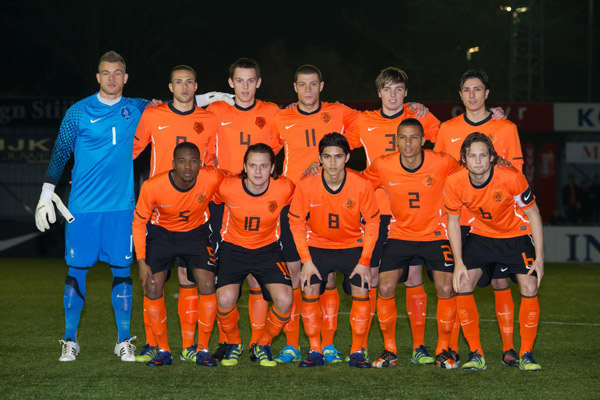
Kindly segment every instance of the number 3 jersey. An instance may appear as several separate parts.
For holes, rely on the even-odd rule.
[[[496,168],[491,166],[489,179],[480,186],[474,185],[470,180],[468,170],[463,169],[449,176],[446,182],[446,196],[444,204],[447,212],[454,215],[459,214],[463,205],[470,211],[475,218],[472,224],[472,233],[493,238],[509,238],[531,234],[528,218],[523,214],[522,209],[527,209],[535,205],[535,199],[524,175],[513,167]]]
[[[422,163],[418,167],[409,170],[402,165],[399,152],[382,156],[375,160],[363,173],[372,183],[373,187],[383,187],[390,203],[392,217],[389,227],[388,238],[412,241],[430,241],[447,239],[445,228],[442,224],[442,213],[444,194],[444,184],[447,178],[452,172],[461,168],[456,160],[449,155],[428,150],[422,150]]]
[[[222,240],[248,249],[257,249],[273,243],[279,239],[280,229],[279,219],[282,208],[290,204],[291,198],[294,191],[294,185],[289,179],[282,177],[270,180],[268,188],[262,194],[254,194],[248,190],[244,180],[238,176],[229,176],[223,182],[217,192],[214,200],[216,204],[225,203],[225,208],[221,233]]]
[[[340,187],[334,191],[325,183],[322,169],[317,176],[307,176],[298,183],[289,212],[290,226],[298,252],[303,262],[311,260],[308,246],[330,249],[338,249],[363,247],[360,264],[369,265],[372,252],[378,236],[379,224],[379,211],[373,189],[368,180],[355,171],[346,169],[345,177]]]
[[[135,207],[132,153],[134,134],[141,115],[148,101],[122,97],[116,104],[108,105],[99,100],[99,95],[95,94],[79,101],[69,108],[63,119],[44,182],[57,184],[71,155],[74,154],[74,165],[71,178],[72,184],[69,199],[69,210],[74,213],[104,212],[130,210]]]
[[[187,232],[200,226],[208,221],[209,217],[208,205],[218,187],[223,180],[225,175],[223,171],[211,166],[207,166],[200,169],[196,182],[191,188],[183,189],[177,187],[172,177],[172,172],[168,171],[157,175],[147,180],[142,186],[134,215],[133,228],[133,236],[138,259],[145,258],[146,242],[146,225],[149,221],[154,225],[160,226],[171,232]]]

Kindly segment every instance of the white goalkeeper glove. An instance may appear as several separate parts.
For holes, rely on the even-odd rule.
[[[196,104],[200,107],[205,107],[217,101],[224,101],[231,105],[235,104],[234,98],[236,97],[234,95],[227,93],[213,91],[207,93],[195,96]]]
[[[36,227],[42,232],[50,229],[50,224],[56,222],[56,215],[53,202],[56,203],[57,207],[69,224],[74,220],[73,216],[64,205],[58,195],[54,194],[55,185],[48,183],[43,183],[42,192],[35,213],[35,217]]]

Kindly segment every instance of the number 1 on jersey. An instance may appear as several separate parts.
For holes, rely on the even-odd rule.
[[[113,126],[112,129],[112,141],[113,145],[116,145],[116,127]]]

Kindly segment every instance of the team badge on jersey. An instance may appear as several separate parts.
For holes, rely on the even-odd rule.
[[[130,116],[130,111],[127,107],[123,107],[122,109],[121,107],[121,115],[125,120],[129,120]]]
[[[423,182],[424,186],[428,187],[432,187],[435,183],[435,178],[430,175],[426,175],[423,180]]]
[[[196,132],[198,134],[202,133],[204,129],[203,124],[200,122],[195,122],[193,128]]]
[[[503,198],[503,194],[502,191],[496,191],[493,193],[493,197],[494,201],[498,202],[502,202]]]
[[[205,193],[200,193],[196,195],[196,202],[200,204],[205,202],[206,198],[207,197]]]
[[[255,123],[261,130],[266,124],[266,122],[264,117],[257,117],[255,121]]]
[[[331,118],[328,112],[323,112],[321,115],[321,119],[326,125],[331,119]]]
[[[347,197],[344,201],[344,202],[343,206],[349,210],[350,210],[356,205],[356,201],[355,199],[351,197]]]
[[[268,201],[267,204],[266,208],[269,212],[274,213],[277,209],[277,202],[274,200],[270,201]]]

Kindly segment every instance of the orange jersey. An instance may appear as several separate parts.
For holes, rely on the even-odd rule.
[[[406,118],[416,118],[415,113],[404,103],[404,108],[396,114],[391,116],[384,115],[381,109],[373,111],[363,111],[359,116],[356,121],[348,130],[345,134],[352,148],[364,147],[367,163],[367,167],[371,165],[374,160],[381,156],[398,151],[396,141],[398,125]],[[419,120],[423,126],[426,139],[431,142],[435,142],[440,124],[440,121],[433,114],[429,113]],[[376,191],[376,197],[380,210],[383,215],[390,215],[391,211],[389,202],[382,188]]]
[[[304,113],[296,106],[292,109],[286,109],[280,110],[273,120],[273,128],[285,150],[285,157],[283,169],[283,174],[296,183],[311,164],[318,161],[318,143],[324,135],[333,132],[344,134],[345,130],[352,125],[360,113],[344,105],[321,102],[319,108],[311,113]]]
[[[242,170],[243,160],[246,151],[251,144],[264,143],[270,145],[276,154],[281,148],[278,135],[275,134],[272,128],[272,119],[279,111],[279,107],[273,103],[257,100],[253,106],[244,108],[221,101],[213,103],[206,109],[216,114],[219,123],[216,135],[210,137],[209,148],[215,148],[215,155],[219,167],[236,173]]]
[[[196,228],[208,221],[209,217],[208,205],[218,187],[226,175],[215,167],[209,166],[200,169],[196,182],[193,187],[185,190],[179,188],[175,185],[170,171],[164,172],[153,177],[143,183],[136,208],[132,227],[137,259],[145,258],[146,250],[146,225],[149,221],[154,225],[160,226],[172,232],[186,232]]]
[[[307,176],[299,182],[289,211],[290,228],[299,254],[303,263],[310,260],[309,246],[321,248],[336,249],[363,247],[361,258],[359,263],[363,265],[370,265],[371,255],[378,237],[379,221],[379,212],[372,187],[369,181],[355,171],[346,169],[345,179],[339,189],[332,191],[325,183],[322,169],[317,176]],[[361,218],[366,222],[364,226],[361,222]]]
[[[444,187],[447,176],[461,168],[457,161],[449,155],[428,150],[422,150],[422,162],[420,166],[412,170],[408,170],[401,164],[399,152],[383,156],[375,160],[363,173],[372,183],[373,187],[382,187],[391,204],[392,217],[389,228],[388,238],[412,241],[433,241],[447,238],[442,218],[443,211]]]
[[[215,203],[225,203],[225,208],[221,233],[222,240],[249,249],[256,249],[270,244],[278,240],[280,232],[279,219],[282,208],[290,204],[291,198],[294,191],[294,185],[290,180],[284,177],[280,177],[276,180],[271,179],[267,190],[258,196],[248,191],[242,179],[237,176],[229,176],[223,181],[216,194]]]
[[[496,120],[492,119],[492,114],[479,123],[474,123],[468,120],[465,113],[441,124],[435,144],[434,150],[448,153],[456,159],[460,161],[460,149],[465,138],[470,134],[474,132],[480,132],[488,135],[491,139],[495,149],[499,156],[507,160],[516,168],[521,171],[523,166],[523,157],[517,128],[515,124],[508,120]]]
[[[205,165],[211,164],[214,157],[214,150],[208,147],[209,138],[216,133],[218,121],[214,114],[198,107],[188,112],[181,112],[175,109],[171,103],[164,103],[158,106],[146,108],[139,122],[135,135],[133,150],[134,159],[145,149],[148,143],[152,143],[152,149],[150,171],[150,177],[172,169],[173,151],[176,145],[185,141],[191,142],[198,146],[201,158]]]
[[[475,218],[472,224],[472,233],[493,238],[508,238],[531,234],[529,222],[526,216],[522,213],[522,209],[527,209],[535,205],[535,199],[524,175],[513,167],[492,168],[489,179],[482,186],[476,186],[471,183],[468,170],[462,169],[447,178],[445,187],[446,195],[444,203],[446,211],[450,214],[459,214],[463,206],[467,208]]]

